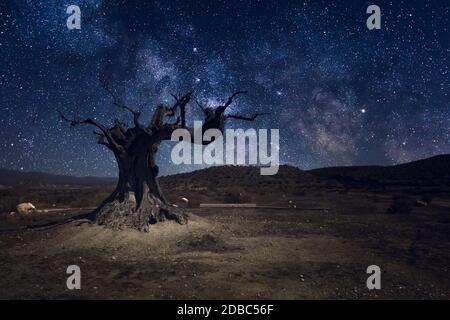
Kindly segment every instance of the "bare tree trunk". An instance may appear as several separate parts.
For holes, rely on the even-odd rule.
[[[133,149],[129,152],[116,155],[119,169],[119,179],[116,188],[113,192],[95,211],[96,223],[117,229],[121,229],[127,227],[137,229],[141,231],[149,231],[150,225],[161,221],[172,220],[184,225],[187,221],[185,213],[169,204],[164,197],[161,191],[158,181],[158,174],[159,170],[154,161],[157,150],[157,144],[149,147],[141,147]]]

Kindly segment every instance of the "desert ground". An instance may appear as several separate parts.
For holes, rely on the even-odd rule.
[[[97,205],[113,186],[57,186],[12,187],[0,189],[3,202],[31,199],[38,208],[72,208],[65,211],[38,212],[23,216],[5,213],[0,216],[0,299],[406,299],[450,299],[450,187],[446,185],[388,183],[384,181],[357,184],[355,179],[331,179],[289,167],[282,167],[279,175],[272,177],[259,176],[256,170],[245,168],[213,168],[192,173],[161,178],[162,187],[170,201],[182,206],[181,197],[188,197],[190,202],[185,209],[190,216],[187,226],[166,222],[153,225],[149,233],[127,230],[113,230],[81,220],[52,225],[87,211],[76,207],[85,208]],[[67,290],[66,285],[66,267],[73,264],[81,267],[81,290]],[[366,286],[366,267],[377,264],[381,269],[381,290],[368,290]],[[270,208],[199,208],[199,203],[254,203]]]

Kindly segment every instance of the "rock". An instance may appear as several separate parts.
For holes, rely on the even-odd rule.
[[[180,199],[185,203],[189,203],[189,200],[187,198],[183,197]]]
[[[290,199],[288,203],[288,207],[292,208],[296,208],[297,207],[295,203],[291,200]]]
[[[428,205],[428,203],[422,200],[418,199],[416,199],[415,204],[415,206],[422,207],[424,207]]]
[[[19,214],[28,214],[34,212],[36,212],[36,207],[31,203],[21,203],[16,206],[16,209]]]

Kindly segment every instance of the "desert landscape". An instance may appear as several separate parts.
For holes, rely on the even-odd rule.
[[[450,299],[450,155],[443,155],[397,166],[339,167],[305,171],[289,166],[282,166],[276,176],[260,176],[259,168],[239,166],[217,167],[160,178],[161,187],[169,201],[189,213],[189,222],[184,226],[170,220],[152,225],[148,233],[129,229],[115,230],[94,224],[82,217],[93,209],[115,188],[115,178],[80,178],[2,170],[0,176],[0,299],[403,299]],[[66,267],[73,264],[81,268],[82,290],[68,290],[66,286]],[[377,264],[382,270],[381,290],[368,290],[366,286],[366,267]],[[16,205],[23,202],[31,202],[37,209],[27,214],[16,213]],[[204,207],[204,204],[235,204],[229,207]],[[257,207],[238,207],[243,204],[255,204]]]

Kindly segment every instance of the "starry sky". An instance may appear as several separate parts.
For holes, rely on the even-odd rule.
[[[200,101],[214,105],[224,101],[234,90],[249,90],[248,94],[237,99],[230,111],[248,115],[257,111],[272,112],[252,123],[237,121],[228,123],[229,128],[280,128],[280,162],[306,169],[336,165],[395,164],[450,152],[449,45],[449,1],[338,1],[228,0],[206,1],[172,0],[168,1],[64,0],[2,0],[0,6],[0,168],[74,175],[117,176],[113,153],[97,143],[90,127],[71,127],[59,119],[56,109],[76,118],[92,117],[109,126],[115,116],[130,124],[129,115],[113,105],[110,97],[100,85],[98,78],[105,77],[123,102],[143,112],[142,119],[148,119],[159,102],[171,103],[171,93],[184,93],[193,88]],[[200,168],[170,164],[171,143],[165,143],[158,156],[162,175]],[[366,9],[371,3],[381,7],[381,30],[368,30]],[[68,30],[66,9],[73,3],[81,8],[81,30]],[[195,104],[188,107],[189,121],[203,119]]]

